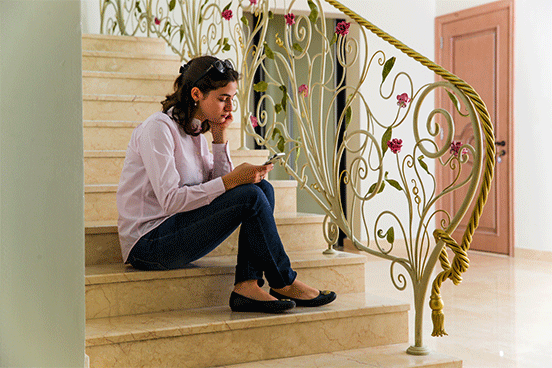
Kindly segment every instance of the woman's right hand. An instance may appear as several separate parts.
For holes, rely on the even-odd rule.
[[[273,164],[263,165],[254,165],[247,163],[243,163],[238,166],[231,172],[223,176],[222,177],[223,182],[226,190],[229,190],[235,187],[240,185],[253,183],[257,183],[264,179],[268,172],[272,170],[274,166]]]

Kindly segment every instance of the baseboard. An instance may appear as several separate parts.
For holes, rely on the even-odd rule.
[[[515,248],[515,256],[516,258],[520,258],[534,260],[550,262],[552,262],[552,251],[544,251],[531,249],[521,248]]]

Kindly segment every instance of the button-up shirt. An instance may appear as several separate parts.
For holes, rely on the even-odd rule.
[[[118,230],[123,259],[125,263],[133,246],[141,237],[158,226],[169,217],[178,213],[188,211],[207,205],[224,192],[225,188],[221,177],[233,170],[228,144],[212,144],[212,153],[210,153],[205,135],[194,136],[188,135],[170,116],[170,110],[169,115],[159,112],[152,115],[133,131],[127,150],[117,194],[118,220]]]

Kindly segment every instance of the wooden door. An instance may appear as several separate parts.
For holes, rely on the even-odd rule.
[[[513,241],[514,237],[513,220],[513,28],[513,1],[500,1],[447,15],[436,18],[436,62],[472,85],[482,98],[486,105],[494,125],[496,139],[497,161],[494,178],[489,197],[472,242],[471,249],[513,255]],[[455,141],[469,142],[472,136],[468,120],[455,112]],[[456,192],[442,201],[439,205],[453,215],[462,201],[467,189]],[[451,170],[440,167],[436,171],[440,189],[452,181]],[[443,91],[436,99],[436,106],[444,107],[450,112],[455,111],[447,94]],[[456,230],[453,237],[460,241],[468,220],[470,210]]]

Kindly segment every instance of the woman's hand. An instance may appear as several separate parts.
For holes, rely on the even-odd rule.
[[[268,172],[272,170],[274,166],[273,164],[263,165],[254,165],[247,163],[243,163],[238,166],[231,172],[223,176],[222,177],[223,182],[226,190],[229,190],[235,187],[240,185],[253,183],[257,183],[264,179]]]
[[[233,116],[230,111],[227,116],[221,118],[219,122],[214,122],[210,121],[211,130],[213,138],[213,143],[227,143],[227,135],[226,131],[227,129],[233,121]]]

